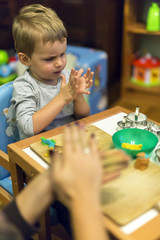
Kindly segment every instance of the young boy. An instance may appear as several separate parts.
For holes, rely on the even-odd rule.
[[[28,67],[24,74],[15,80],[13,86],[14,87],[12,101],[16,114],[17,127],[19,131],[20,140],[39,133],[65,124],[75,120],[89,115],[89,107],[82,94],[91,94],[87,89],[91,87],[93,82],[92,78],[94,73],[88,69],[86,74],[83,75],[83,68],[78,71],[72,69],[70,74],[68,71],[63,71],[66,65],[67,33],[65,28],[62,22],[54,11],[39,4],[33,4],[22,8],[19,13],[15,18],[13,24],[13,35],[16,52],[21,63]]]

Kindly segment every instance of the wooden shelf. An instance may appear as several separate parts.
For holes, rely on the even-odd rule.
[[[121,97],[124,98],[128,93],[131,94],[132,92],[132,99],[137,100],[135,101],[140,101],[140,95],[143,95],[144,102],[150,102],[153,106],[159,104],[160,94],[160,85],[152,86],[147,86],[139,85],[135,83],[131,82],[132,66],[132,61],[130,60],[137,50],[139,50],[139,46],[146,43],[149,44],[147,37],[150,36],[154,36],[160,37],[160,31],[151,32],[146,30],[146,25],[143,20],[141,16],[145,15],[144,14],[146,4],[146,0],[124,0],[124,20],[123,39],[122,66],[121,93]],[[128,103],[131,102],[130,95],[127,99]],[[153,37],[153,42],[155,38]],[[136,8],[139,6],[139,9]]]
[[[149,87],[149,86],[144,87],[146,86],[141,86],[137,84],[132,83],[131,81],[127,81],[124,86],[124,88],[133,89],[133,90],[142,91],[148,93],[156,93],[160,95],[160,85],[153,86]]]
[[[155,32],[147,31],[146,29],[146,25],[144,24],[138,23],[134,23],[127,27],[126,31],[130,33],[139,34],[154,35],[159,35],[160,37],[160,31],[153,31]]]
[[[126,108],[134,112],[137,106],[140,106],[140,112],[142,112],[148,116],[148,118],[149,118],[157,122],[158,123],[160,123],[160,106],[157,100],[154,105],[153,103],[154,99],[149,100],[151,101],[146,101],[146,97],[142,95],[138,96],[135,94],[130,93],[125,96],[126,97],[120,98],[109,107],[120,106]]]

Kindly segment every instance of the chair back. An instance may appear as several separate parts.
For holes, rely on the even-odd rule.
[[[10,101],[12,96],[13,88],[13,81],[11,82],[9,82],[1,86],[0,87],[0,149],[6,153],[7,153],[7,145],[14,142],[14,140],[12,136],[10,136],[7,134],[6,133],[7,128],[9,127],[6,116],[8,109],[11,104]],[[10,174],[9,173],[7,170],[0,166],[0,179],[2,179]]]
[[[7,145],[14,142],[14,141],[13,137],[6,134],[6,130],[8,126],[8,124],[6,116],[8,109],[11,104],[10,100],[11,100],[13,89],[13,82],[9,82],[1,86],[0,87],[0,149],[6,153],[7,153]]]

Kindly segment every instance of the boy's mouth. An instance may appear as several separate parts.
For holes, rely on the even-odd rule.
[[[61,71],[58,71],[53,73],[56,74],[56,75],[61,73]]]

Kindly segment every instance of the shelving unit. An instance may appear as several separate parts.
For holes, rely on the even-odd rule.
[[[131,63],[131,58],[130,60],[131,55],[135,53],[136,50],[135,47],[137,40],[138,35],[154,35],[158,37],[160,36],[160,31],[156,32],[148,32],[146,29],[145,23],[138,22],[137,16],[136,16],[138,4],[143,5],[144,1],[130,0],[125,0],[124,5],[124,20],[123,41],[123,49],[122,70],[122,82],[121,87],[122,87],[121,91],[123,96],[127,93],[125,92],[131,89],[132,90],[138,91],[145,92],[151,94],[158,94],[160,97],[160,85],[158,86],[151,87],[139,86],[135,84],[131,83],[130,78],[131,80],[131,72],[132,68]]]
[[[156,32],[150,32],[146,30],[146,23],[147,15],[149,7],[153,1],[149,0],[124,0],[123,25],[123,33],[122,56],[122,65],[121,88],[121,97],[118,102],[115,103],[115,105],[120,105],[124,107],[128,107],[129,109],[134,110],[137,105],[141,106],[143,112],[147,114],[151,117],[156,121],[160,121],[160,117],[158,118],[149,115],[154,108],[155,110],[154,116],[158,112],[160,112],[160,85],[150,87],[142,86],[136,84],[131,82],[132,68],[132,60],[133,54],[139,50],[144,48],[142,42],[145,43],[148,41],[152,41],[152,44],[149,44],[149,51],[154,45],[155,38],[158,38],[160,43],[160,31]],[[150,51],[151,55],[153,53]]]
[[[147,32],[145,23],[138,22],[137,11],[138,4],[142,5],[143,7],[144,1],[142,0],[143,1],[131,0],[125,0],[124,5],[124,20],[123,41],[123,49],[122,70],[122,82],[121,87],[122,87],[121,91],[123,96],[127,93],[125,92],[131,89],[131,90],[140,91],[143,93],[145,92],[151,94],[158,94],[160,97],[160,85],[158,86],[151,87],[139,86],[135,84],[130,82],[131,76],[132,67],[131,62],[131,55],[132,55],[139,49],[135,49],[136,44],[139,36],[144,35],[142,36],[154,35],[158,37],[160,36],[160,31],[156,32]]]

